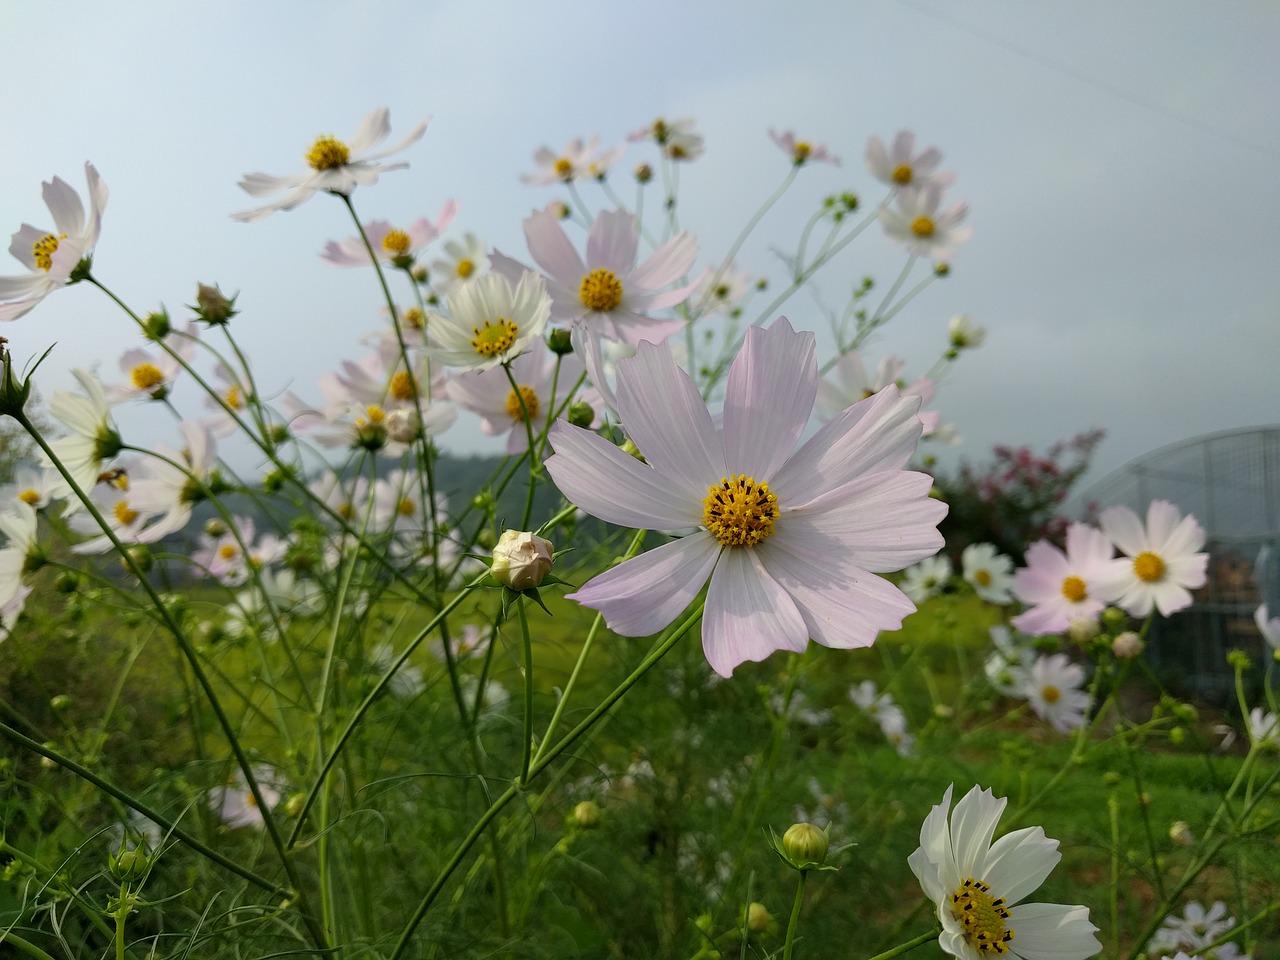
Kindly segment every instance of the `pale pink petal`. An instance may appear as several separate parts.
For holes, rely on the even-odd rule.
[[[598,213],[589,233],[586,251],[586,263],[589,269],[602,268],[612,271],[619,279],[625,279],[632,270],[636,258],[638,238],[634,217],[624,211],[606,211]]]
[[[786,590],[771,577],[752,548],[729,548],[722,551],[709,587],[702,625],[703,648],[708,661],[717,674],[728,678],[736,666],[747,660],[760,661],[779,650],[805,651],[809,635],[801,615]]]
[[[68,237],[79,237],[84,230],[85,216],[83,204],[77,192],[65,181],[56,176],[43,185],[43,199],[51,214],[58,234]]]
[[[1141,521],[1132,510],[1124,506],[1115,506],[1103,511],[1099,518],[1101,529],[1122,552],[1130,556],[1135,556],[1146,548],[1146,536]]]
[[[551,278],[574,288],[574,295],[577,295],[576,287],[587,272],[582,260],[554,214],[546,211],[537,211],[524,221],[524,230],[530,255],[541,270]]]
[[[725,461],[730,471],[769,481],[792,453],[809,420],[815,398],[817,377],[814,339],[812,333],[797,334],[785,317],[779,319],[767,330],[757,326],[749,327],[742,347],[729,370],[724,404],[723,437]]]
[[[567,597],[601,613],[610,629],[623,636],[649,636],[670,625],[695,599],[711,575],[721,548],[710,534],[699,533],[653,549],[599,575]]]
[[[701,521],[703,491],[688,491],[684,496],[674,493],[672,480],[659,471],[638,461],[598,435],[560,420],[553,425],[548,438],[555,452],[544,464],[561,493],[570,501],[593,516],[628,528],[667,530],[697,526]]]
[[[637,293],[660,289],[676,282],[691,270],[697,257],[697,243],[689,234],[681,233],[671,238],[651,254],[628,278],[626,286],[634,288]]]

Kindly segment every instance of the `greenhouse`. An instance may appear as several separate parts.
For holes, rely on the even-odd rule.
[[[1258,605],[1266,603],[1271,611],[1280,609],[1280,425],[1243,428],[1190,438],[1137,457],[1089,489],[1083,496],[1090,512],[1121,504],[1143,514],[1151,500],[1166,499],[1195,516],[1205,528],[1210,559],[1207,582],[1195,595],[1194,607],[1153,625],[1148,647],[1151,663],[1190,692],[1219,699],[1230,692],[1233,678],[1225,656],[1233,649],[1243,649],[1255,658],[1269,655],[1253,618]]]

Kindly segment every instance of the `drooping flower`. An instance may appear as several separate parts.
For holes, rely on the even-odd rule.
[[[599,134],[587,141],[577,138],[569,140],[562,151],[557,153],[544,146],[534,152],[534,161],[540,170],[532,174],[521,174],[521,182],[527,185],[545,185],[560,182],[570,182],[588,174],[589,168],[599,148]]]
[[[591,335],[634,344],[642,340],[660,342],[684,326],[684,321],[653,318],[645,312],[672,307],[684,301],[697,286],[697,281],[665,290],[690,272],[698,252],[693,238],[683,232],[671,238],[637,266],[638,234],[634,216],[624,211],[600,211],[588,235],[585,260],[578,254],[556,216],[546,211],[538,211],[523,222],[530,255],[546,277],[553,319],[567,324],[584,326]],[[495,270],[515,281],[525,267],[497,251],[490,258]]]
[[[376,260],[408,266],[419,251],[438,238],[456,216],[458,205],[455,200],[446,201],[435,223],[424,217],[417,219],[401,230],[385,220],[375,220],[364,224],[364,231]],[[368,266],[373,262],[363,239],[357,235],[338,241],[328,241],[320,257],[337,267]]]
[[[594,578],[569,597],[602,612],[612,631],[643,637],[670,625],[710,580],[702,622],[703,648],[712,667],[724,677],[743,661],[762,659],[777,650],[804,651],[809,639],[834,648],[868,646],[882,629],[895,629],[915,607],[895,586],[873,574],[900,569],[937,551],[943,542],[935,527],[947,506],[927,496],[932,482],[926,475],[904,471],[920,435],[915,401],[890,389],[847,410],[795,450],[812,411],[817,381],[814,338],[781,318],[768,329],[751,326],[727,379],[722,428],[718,428],[691,378],[677,366],[669,346],[640,343],[635,357],[618,361],[617,406],[629,434],[646,460],[642,463],[594,433],[558,421],[549,435],[555,452],[546,465],[561,492],[590,515],[628,527],[664,530],[700,529],[632,559]]]
[[[1025,680],[1024,694],[1034,712],[1060,733],[1067,733],[1081,726],[1091,703],[1090,695],[1082,689],[1085,679],[1084,667],[1070,661],[1065,654],[1059,653],[1047,656],[1041,655],[1032,663]]]
[[[485,370],[515,359],[540,337],[547,324],[552,306],[543,278],[530,271],[525,271],[513,281],[498,273],[488,274],[469,284],[457,287],[447,298],[448,316],[433,313],[428,320],[428,352],[448,366],[471,370]]]
[[[109,405],[102,386],[92,374],[81,369],[71,371],[84,390],[84,396],[57,389],[49,400],[49,413],[72,430],[72,435],[53,440],[49,447],[82,492],[86,493],[95,485],[105,463],[116,456],[122,448],[122,441],[111,419]],[[68,496],[72,490],[60,477],[55,483],[54,497]],[[42,452],[41,461],[48,469],[54,469],[52,461]],[[79,501],[71,498],[69,509],[78,509]]]
[[[936,171],[943,157],[939,149],[931,147],[916,154],[914,133],[903,130],[896,135],[891,149],[887,149],[882,141],[873,135],[868,142],[866,156],[867,167],[875,178],[893,187],[919,186],[926,183],[935,183],[945,188],[954,178],[952,174]]]
[[[12,236],[10,251],[31,273],[25,275],[0,277],[0,321],[14,320],[26,314],[54,290],[71,280],[73,272],[92,252],[99,238],[102,217],[108,198],[108,190],[92,163],[86,163],[88,212],[76,190],[57,176],[43,184],[43,198],[54,223],[53,230],[44,230],[25,223]]]
[[[782,150],[790,156],[795,166],[801,166],[810,161],[830,163],[839,167],[841,162],[838,156],[830,153],[825,145],[803,140],[797,140],[792,131],[784,131],[781,135],[771,129],[769,135],[772,141]]]
[[[952,574],[952,563],[944,554],[932,557],[927,557],[906,570],[900,586],[903,592],[918,606],[927,600],[941,593],[946,586]]]
[[[243,222],[259,220],[276,211],[291,210],[321,191],[350,197],[358,185],[374,185],[383,172],[407,168],[407,162],[385,164],[376,162],[406,148],[425,134],[427,120],[417,123],[404,138],[389,148],[376,152],[371,152],[390,135],[389,109],[377,108],[366,114],[349,144],[330,135],[318,136],[305,156],[309,169],[301,174],[277,176],[260,173],[247,173],[238,185],[253,197],[261,197],[287,191],[283,198],[254,209],[233,214],[233,219]]]
[[[972,234],[972,228],[958,225],[968,214],[967,204],[958,203],[940,212],[942,190],[935,182],[917,188],[904,188],[897,192],[894,205],[886,205],[878,210],[878,217],[890,238],[905,245],[909,253],[939,261],[949,261],[954,255],[954,248],[968,240]]]
[[[1150,502],[1145,529],[1135,513],[1127,507],[1117,506],[1104,511],[1099,519],[1103,531],[1125,556],[1110,563],[1105,589],[1114,597],[1116,604],[1135,617],[1145,617],[1156,609],[1163,617],[1190,606],[1193,601],[1190,591],[1205,585],[1208,554],[1199,551],[1206,539],[1205,531],[1191,514],[1183,518],[1177,507],[1164,499]]]
[[[1105,534],[1085,524],[1076,523],[1067,529],[1066,553],[1047,541],[1038,541],[1026,551],[1027,566],[1015,571],[1011,589],[1017,599],[1033,606],[1011,620],[1015,628],[1031,635],[1041,635],[1064,632],[1075,617],[1099,615],[1105,605],[1102,587],[1113,553],[1112,545]]]
[[[980,597],[988,602],[1001,605],[1009,604],[1012,599],[1010,588],[1013,572],[1013,561],[1009,556],[999,553],[994,545],[987,543],[969,545],[963,552],[961,558],[964,580],[969,583]]]
[[[1061,859],[1057,841],[1047,837],[1039,825],[1013,831],[993,842],[994,833],[1008,801],[975,786],[951,809],[952,786],[947,788],[941,804],[933,807],[921,826],[920,845],[907,859],[924,892],[936,905],[937,917],[943,928],[938,945],[949,955],[966,960],[989,960],[993,955],[1011,960],[1086,960],[1102,950],[1086,907],[1021,902],[1041,885]]]

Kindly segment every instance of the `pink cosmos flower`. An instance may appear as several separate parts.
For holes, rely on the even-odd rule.
[[[102,217],[108,198],[107,187],[92,164],[85,163],[89,208],[87,216],[84,205],[76,191],[62,179],[56,176],[43,184],[43,197],[54,225],[52,230],[44,230],[25,223],[12,236],[10,251],[31,273],[20,276],[0,277],[0,302],[0,314],[0,321],[14,320],[26,314],[54,290],[66,284],[75,268],[91,253],[99,238]]]
[[[669,159],[677,161],[693,161],[704,153],[704,138],[694,131],[694,122],[690,117],[669,121],[659,118],[650,125],[628,135],[628,141],[635,142],[652,138],[662,148],[663,152]]]
[[[559,182],[569,182],[585,176],[595,177],[600,172],[605,171],[622,151],[618,150],[605,151],[602,156],[599,152],[600,139],[598,133],[585,142],[580,138],[575,138],[567,142],[563,150],[558,154],[544,146],[535,151],[534,160],[539,169],[536,173],[520,175],[521,182],[527,185],[546,185]]]
[[[936,552],[944,543],[935,528],[947,506],[929,498],[930,477],[904,470],[919,438],[918,401],[890,389],[843,412],[795,450],[811,415],[817,384],[814,336],[780,318],[769,329],[751,326],[727,379],[722,427],[718,428],[692,379],[678,367],[668,346],[640,343],[635,356],[618,362],[616,400],[623,423],[646,460],[637,460],[598,435],[559,421],[549,435],[555,451],[546,466],[565,497],[593,516],[627,527],[663,530],[700,529],[632,559],[594,578],[569,597],[602,612],[612,631],[629,636],[649,636],[674,622],[710,580],[702,620],[703,648],[712,667],[724,677],[745,660],[760,660],[777,650],[804,651],[809,639],[836,649],[871,645],[880,629],[895,629],[915,608],[896,586],[872,574],[898,570]]]
[[[684,326],[683,321],[655,319],[644,312],[663,309],[683,302],[697,286],[698,281],[667,290],[690,271],[698,254],[695,241],[685,232],[672,237],[637,267],[638,235],[634,216],[623,211],[600,211],[589,232],[585,261],[576,251],[556,216],[548,211],[538,211],[523,222],[530,255],[547,278],[547,291],[552,298],[551,319],[568,324],[582,324],[595,336],[634,344],[642,340],[660,342]],[[496,252],[489,257],[494,269],[515,284],[526,269],[516,261]]]
[[[837,166],[841,165],[840,158],[830,153],[825,145],[802,140],[797,140],[791,131],[786,131],[780,134],[771,129],[768,136],[781,150],[790,155],[795,166],[800,166],[810,161],[830,163]]]
[[[1033,636],[1065,632],[1074,618],[1098,616],[1105,605],[1102,587],[1113,555],[1112,544],[1103,533],[1085,524],[1077,523],[1068,528],[1065,553],[1047,541],[1037,541],[1026,552],[1027,567],[1015,571],[1011,589],[1016,598],[1033,606],[1011,620],[1016,629]]]
[[[1109,564],[1106,588],[1119,606],[1135,617],[1146,617],[1156,608],[1163,617],[1190,606],[1193,601],[1189,591],[1205,585],[1208,554],[1197,551],[1205,544],[1206,533],[1193,516],[1182,517],[1177,507],[1165,500],[1155,500],[1149,504],[1145,529],[1135,513],[1125,506],[1112,507],[1102,513],[1099,519],[1103,531],[1125,556]]]
[[[891,149],[887,150],[883,142],[874,136],[869,140],[866,151],[866,164],[873,176],[882,182],[895,187],[917,186],[927,183],[935,183],[942,187],[949,186],[955,175],[936,171],[943,155],[937,148],[931,147],[916,154],[915,149],[915,137],[912,131],[898,132]]]
[[[953,256],[954,248],[968,240],[972,234],[972,228],[958,226],[967,215],[967,204],[958,203],[940,212],[942,189],[937,183],[929,183],[917,188],[906,188],[899,190],[896,196],[896,207],[886,206],[880,208],[878,216],[887,234],[896,241],[904,244],[912,255],[927,257],[937,261],[947,261]]]
[[[364,231],[378,261],[401,261],[407,263],[422,249],[440,236],[457,215],[458,203],[450,199],[444,205],[435,223],[424,217],[414,221],[404,229],[398,229],[386,220],[375,220],[364,224]],[[321,258],[338,267],[369,266],[371,261],[363,239],[357,235],[338,241],[329,241],[321,254]]]
[[[897,356],[886,356],[877,364],[874,375],[870,376],[858,351],[850,350],[839,357],[832,378],[819,380],[817,402],[819,409],[830,414],[835,414],[852,404],[873,395],[891,384],[896,385],[904,396],[919,396],[922,406],[929,404],[935,396],[936,386],[932,379],[923,377],[907,385],[900,376],[905,362]],[[918,415],[924,424],[923,437],[930,437],[940,429],[940,412],[921,410]]]

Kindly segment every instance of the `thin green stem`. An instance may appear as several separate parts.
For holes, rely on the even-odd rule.
[[[524,694],[522,762],[519,784],[523,785],[528,782],[533,750],[533,709],[534,687],[533,677],[534,671],[532,644],[524,595],[522,594],[515,599],[522,638],[524,661]]]
[[[919,935],[915,938],[889,950],[876,955],[868,960],[891,960],[931,941],[936,941],[938,937],[937,931]]]
[[[794,944],[804,897],[804,892],[809,871],[805,870],[798,870],[799,876],[795,896],[786,934],[784,947],[783,960],[792,960],[794,952]]]
[[[6,943],[39,960],[55,960],[52,956],[39,947],[10,931],[2,931],[0,935],[0,943]]]

